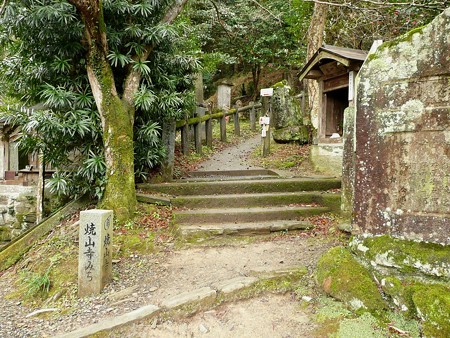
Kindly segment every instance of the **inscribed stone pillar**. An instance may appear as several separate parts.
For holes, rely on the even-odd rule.
[[[376,53],[370,56],[360,71],[360,80],[357,93],[355,179],[354,205],[353,210],[354,222],[364,233],[376,235],[385,234],[411,240],[432,242],[450,245],[450,219],[449,213],[450,197],[450,92],[449,87],[450,51],[450,7],[428,25],[414,30],[378,47]]]
[[[78,287],[78,295],[81,297],[100,293],[104,287],[112,279],[112,247],[113,225],[113,212],[110,210],[88,210],[80,212],[79,247]]]
[[[9,170],[12,171],[18,171],[19,169],[19,159],[18,144],[15,142],[11,142],[9,145],[10,149],[9,150]]]
[[[217,99],[217,108],[220,109],[230,109],[231,105],[231,92],[232,84],[226,83],[221,83],[223,84],[219,84],[218,88]]]

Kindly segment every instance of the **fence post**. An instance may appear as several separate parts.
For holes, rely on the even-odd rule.
[[[186,122],[186,124],[182,126],[181,133],[182,152],[185,155],[189,155],[190,150],[189,143],[189,135],[190,133],[189,126]]]
[[[202,126],[201,122],[194,124],[194,136],[195,146],[195,150],[197,154],[202,154]]]
[[[220,138],[222,142],[226,142],[227,141],[226,134],[226,114],[225,116],[226,111],[224,109],[223,114],[223,115],[220,119]]]
[[[212,148],[213,139],[212,126],[212,120],[210,117],[209,119],[205,121],[206,137],[206,143],[207,147]]]
[[[248,104],[251,106],[250,115],[250,126],[252,131],[256,131],[256,117],[255,104],[253,101]]]
[[[239,112],[239,108],[237,108],[235,113],[234,114],[234,134],[239,137],[240,135],[240,129]]]
[[[266,136],[262,138],[264,139],[262,141],[263,145],[263,149],[262,154],[263,152],[263,157],[267,157],[270,153],[270,137],[271,139],[270,130],[270,123],[272,123],[272,121],[271,120],[269,124],[267,127]],[[262,97],[262,116],[266,116],[267,114],[271,119],[270,108],[270,97]]]

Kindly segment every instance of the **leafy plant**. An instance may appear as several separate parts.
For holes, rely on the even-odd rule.
[[[47,269],[45,273],[41,275],[37,273],[30,273],[26,274],[23,281],[25,285],[27,295],[33,297],[40,296],[44,296],[49,293],[51,286],[50,273],[50,269]]]

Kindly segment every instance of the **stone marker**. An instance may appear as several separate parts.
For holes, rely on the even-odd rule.
[[[111,280],[112,274],[112,246],[113,224],[113,212],[110,210],[87,210],[80,213],[79,250],[78,283],[78,295],[81,297],[100,293],[104,286]]]

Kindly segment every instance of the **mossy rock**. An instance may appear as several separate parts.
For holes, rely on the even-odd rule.
[[[372,312],[377,312],[386,308],[386,305],[382,298],[377,286],[370,274],[352,255],[349,251],[342,247],[334,247],[322,256],[318,263],[316,277],[319,284],[327,294],[345,303],[355,310],[366,309]]]
[[[442,285],[428,285],[419,288],[412,296],[412,299],[416,307],[419,316],[423,322],[422,330],[425,337],[450,337],[450,288]]]
[[[450,280],[450,246],[446,246],[432,243],[417,242],[409,240],[404,240],[391,237],[387,235],[361,239],[356,237],[352,242],[351,246],[353,251],[367,259],[375,266],[394,268],[403,273],[419,273],[433,277],[439,277],[448,281]]]
[[[275,142],[280,143],[287,143],[294,142],[302,144],[307,144],[309,141],[309,131],[307,126],[302,125],[298,126],[289,126],[284,128],[273,130],[273,138]]]

